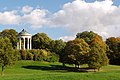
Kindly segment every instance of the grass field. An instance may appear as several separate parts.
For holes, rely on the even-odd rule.
[[[69,69],[70,70],[66,69],[65,69],[60,66],[63,64],[59,63],[54,63],[42,62],[26,61],[18,61],[16,64],[16,65],[11,66],[7,68],[6,67],[4,74],[6,74],[2,77],[0,74],[0,80],[120,80],[120,66],[117,66],[111,65],[103,67],[101,71],[99,72],[75,72]]]

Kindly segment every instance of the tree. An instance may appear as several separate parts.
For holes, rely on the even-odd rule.
[[[64,54],[63,56],[64,52],[63,51],[66,44],[67,43],[63,42],[63,40],[59,39],[61,40],[52,40],[50,43],[50,51],[58,55],[59,55],[59,61],[62,62],[63,62],[63,58]]]
[[[15,49],[17,45],[16,46],[17,40],[17,35],[18,33],[13,29],[7,29],[3,30],[0,34],[1,37],[5,37],[9,38],[11,43],[12,43],[12,47]]]
[[[42,33],[38,33],[33,36],[32,37],[33,49],[49,49],[49,45],[52,40],[46,35],[48,34]]]
[[[81,64],[85,64],[87,60],[87,56],[90,50],[89,45],[82,39],[74,39],[76,40],[69,41],[67,42],[64,50],[64,54],[63,59],[64,57],[64,63],[74,64],[79,66]]]
[[[91,31],[90,32],[86,31],[85,32],[79,33],[76,35],[76,38],[81,38],[85,40],[89,45],[91,50],[89,53],[89,57],[88,55],[89,59],[88,57],[88,62],[87,62],[90,68],[97,68],[98,70],[103,66],[108,64],[108,59],[106,54],[107,48],[107,46],[102,39],[102,37],[95,33]]]
[[[10,65],[15,63],[16,60],[17,62],[18,56],[17,54],[18,54],[16,50],[13,50],[12,45],[10,42],[10,40],[8,38],[4,37],[5,38],[0,38],[0,63],[2,70],[1,74],[3,75],[4,69],[6,66]]]
[[[55,53],[59,55],[61,54],[63,49],[64,49],[65,45],[66,45],[64,41],[63,43],[63,40],[59,39],[61,40],[52,40],[50,43],[50,51]]]
[[[107,48],[104,42],[100,42],[102,41],[98,38],[97,38],[94,40],[93,41],[91,44],[91,48],[90,46],[91,50],[89,56],[88,64],[90,68],[97,68],[98,70],[103,66],[108,64],[108,59],[106,55],[106,48]],[[96,37],[97,37],[97,36],[96,35]]]
[[[81,33],[77,33],[76,38],[81,38],[85,40],[85,42],[86,42],[90,45],[93,40],[93,38],[94,40],[97,34],[91,31],[90,32],[86,31],[85,31]],[[100,35],[99,38],[101,38]]]
[[[120,65],[120,38],[111,37],[107,39],[106,38],[106,43],[108,46],[110,50],[109,51],[107,54],[109,59],[110,59],[110,64],[119,65]]]

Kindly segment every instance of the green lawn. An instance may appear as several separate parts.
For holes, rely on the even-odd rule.
[[[120,66],[117,66],[111,65],[103,67],[101,71],[99,72],[76,72],[71,70],[74,68],[66,69],[65,69],[61,67],[61,63],[54,63],[42,62],[26,61],[20,61],[15,64],[17,65],[14,65],[5,69],[5,75],[2,77],[0,74],[0,80],[120,80]]]

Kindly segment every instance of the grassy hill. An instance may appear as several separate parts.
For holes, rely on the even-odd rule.
[[[2,77],[0,74],[0,80],[120,80],[120,66],[110,65],[103,67],[101,71],[99,72],[79,72],[73,71],[71,67],[69,69],[65,68],[67,69],[61,67],[62,64],[60,63],[52,63],[44,62],[24,61],[18,61],[16,65],[11,66],[5,69],[5,75]]]

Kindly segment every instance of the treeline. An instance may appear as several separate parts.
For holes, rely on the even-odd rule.
[[[107,39],[105,40],[107,41],[103,41],[101,36],[91,31],[90,32],[87,31],[80,33],[77,33],[76,38],[73,40],[66,42],[61,41],[63,40],[53,40],[44,33],[38,33],[32,36],[32,46],[33,50],[19,50],[15,53],[18,54],[18,60],[32,60],[54,62],[58,61],[63,63],[64,67],[66,63],[69,64],[74,64],[79,67],[79,65],[86,64],[91,68],[95,68],[100,69],[101,67],[110,63],[111,64],[120,65],[120,38],[111,37]],[[18,34],[19,33],[12,29],[7,29],[0,32],[0,40],[1,42],[2,38],[8,38],[10,42],[13,49],[16,50],[16,48],[17,38],[16,38]],[[0,49],[2,49],[1,47],[0,45]]]

